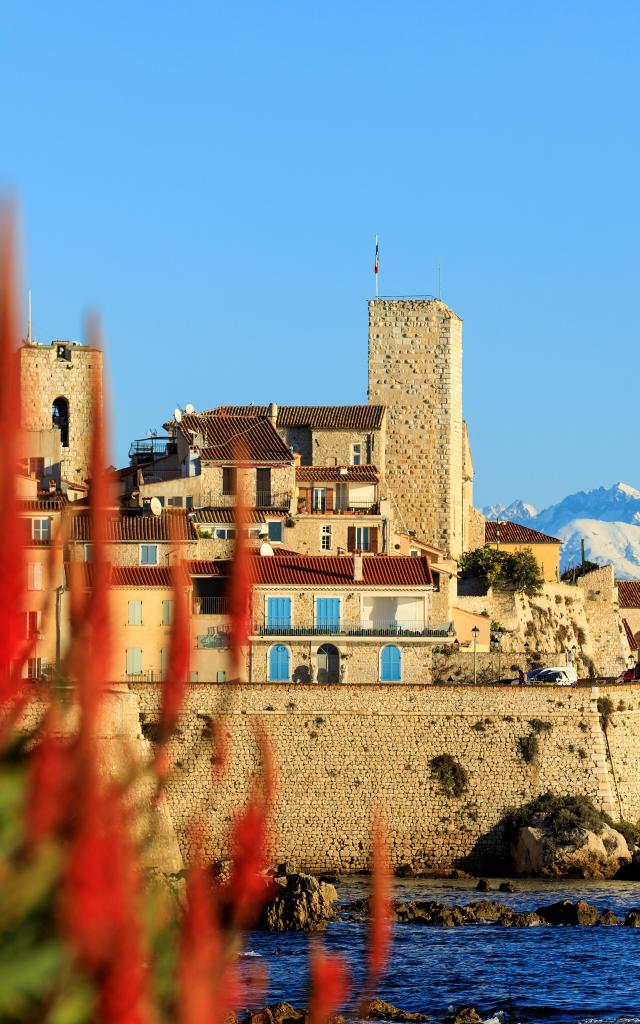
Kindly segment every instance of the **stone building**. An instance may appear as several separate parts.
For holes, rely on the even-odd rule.
[[[25,451],[25,468],[41,485],[64,491],[70,499],[84,493],[89,472],[92,417],[92,392],[95,387],[98,402],[102,402],[103,372],[102,352],[94,348],[69,341],[54,341],[49,345],[27,342],[18,349]]]
[[[465,548],[471,515],[473,470],[467,433],[462,414],[462,321],[444,302],[435,299],[405,300],[376,299],[369,303],[368,399],[370,403],[386,406],[386,481],[405,528],[458,558]]]
[[[528,550],[534,555],[539,567],[545,583],[554,583],[560,580],[560,552],[562,540],[511,521],[489,520],[484,523],[485,529],[484,546],[511,553]]]

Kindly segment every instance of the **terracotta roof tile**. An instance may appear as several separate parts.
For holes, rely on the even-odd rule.
[[[531,544],[541,543],[548,544],[563,544],[562,540],[513,522],[505,520],[497,521],[488,519],[485,523],[485,544],[498,543],[498,527],[500,543]]]
[[[194,522],[199,523],[235,524],[235,510],[232,508],[204,508],[202,509],[194,509],[191,514]],[[248,523],[264,523],[266,518],[285,518],[288,514],[287,510],[277,509],[266,509],[262,510],[254,509],[248,509],[245,513]]]
[[[629,645],[630,649],[635,651],[638,650],[638,643],[636,640],[630,625],[627,620],[623,618],[622,622],[624,626],[625,632]]]
[[[363,580],[356,582],[353,578],[353,556],[304,556],[279,554],[275,557],[252,557],[251,562],[252,577],[255,585],[282,585],[341,586],[378,586],[423,587],[432,585],[432,577],[428,560],[424,558],[400,556],[392,557],[384,555],[363,556]]]
[[[296,480],[300,482],[351,482],[378,482],[379,474],[376,467],[372,465],[360,465],[354,466],[350,465],[345,467],[333,466],[300,466],[296,468]]]
[[[230,463],[237,461],[238,455],[237,446],[241,444],[246,451],[246,458],[253,463],[266,463],[291,464],[294,460],[292,454],[268,419],[252,416],[236,416],[217,411],[198,414],[184,415],[178,428],[190,444],[194,434],[201,433],[204,438],[201,454],[202,459],[209,462]]]
[[[621,608],[636,608],[640,607],[640,580],[627,580],[617,579],[615,582],[618,588],[619,604]]]
[[[298,426],[321,430],[344,429],[368,431],[380,429],[385,411],[385,405],[356,405],[354,406],[278,406],[277,427],[281,428]],[[222,406],[214,411],[234,416],[268,416],[269,406]]]
[[[111,566],[110,571],[109,586],[114,587],[144,588],[153,587],[168,588],[172,586],[171,572],[168,566]],[[75,562],[73,570],[87,588],[92,585],[93,572],[93,565],[89,563]],[[71,572],[70,563],[65,562],[65,573],[68,579]]]
[[[57,512],[61,511],[68,506],[69,502],[61,493],[56,495],[31,499],[19,499],[19,506],[21,512]]]
[[[153,516],[136,509],[115,511],[107,515],[107,540],[111,542],[146,542],[151,541],[184,542],[196,539],[195,531],[184,509],[163,509],[161,516]],[[90,514],[84,510],[82,513],[73,513],[70,517],[70,541],[90,541]]]

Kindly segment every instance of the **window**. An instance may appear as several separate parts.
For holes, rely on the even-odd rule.
[[[370,527],[356,527],[356,548],[363,551],[369,551],[370,545]]]
[[[331,525],[323,525],[321,528],[321,550],[327,551],[331,550],[332,544],[332,529]]]
[[[340,655],[338,649],[332,644],[324,644],[318,648],[317,655],[317,680],[319,684],[336,683],[340,682]]]
[[[270,507],[272,503],[271,482],[271,469],[266,467],[256,469],[256,504],[260,507]]]
[[[166,599],[162,601],[162,626],[171,626],[174,622],[174,600],[170,599]]]
[[[327,492],[326,488],[320,487],[314,487],[313,489],[312,506],[313,510],[323,512],[326,510],[326,496]]]
[[[289,667],[289,649],[285,646],[281,644],[271,648],[269,652],[269,672],[268,670],[269,681],[289,681],[290,676]]]
[[[287,597],[267,597],[267,627],[274,629],[291,628],[291,598]]]
[[[316,598],[316,628],[324,630],[328,632],[334,632],[340,629],[340,598]]]
[[[142,600],[135,599],[135,600],[128,600],[128,625],[142,625]]]
[[[51,520],[48,518],[34,518],[32,521],[32,538],[37,541],[49,541],[51,538]]]
[[[27,639],[32,639],[38,636],[39,630],[39,613],[36,611],[30,611],[26,613],[26,635]]]
[[[28,590],[39,591],[43,589],[42,576],[42,565],[39,563],[30,563],[28,566]]]
[[[167,501],[168,506],[173,507],[183,507],[183,500],[181,496],[177,496],[175,497],[169,497]]]
[[[236,481],[237,479],[236,468],[231,466],[222,467],[222,491],[223,495],[235,495],[236,491]]]
[[[126,674],[131,676],[142,675],[142,648],[126,648]]]
[[[28,659],[27,668],[27,677],[31,680],[36,680],[42,678],[44,665],[42,659],[38,657]]]
[[[199,676],[197,671],[191,671],[189,677],[189,682],[192,683],[198,683]]]
[[[85,563],[93,562],[93,545],[90,543],[85,543],[83,546],[83,559]]]
[[[215,529],[215,539],[234,539],[236,535],[235,527],[220,527]]]
[[[161,678],[164,679],[166,678],[168,669],[169,661],[169,648],[160,648],[160,668]]]
[[[347,533],[347,546],[349,551],[377,552],[378,548],[378,527],[361,527],[349,526]]]
[[[29,475],[34,477],[41,480],[44,475],[45,463],[44,457],[31,457],[28,461],[28,469]]]
[[[140,547],[140,565],[158,565],[158,544],[142,544]]]
[[[282,521],[269,521],[267,525],[269,540],[273,542],[281,542],[283,529]]]
[[[362,456],[362,447],[360,442],[356,443],[353,443],[351,447],[351,465],[360,465]]]
[[[193,508],[193,497],[188,495],[185,499],[185,507],[189,510]]]
[[[224,683],[226,680],[226,672],[224,671],[217,671],[216,674],[216,682],[219,683]]]
[[[420,552],[418,549],[412,548],[410,550],[410,556],[413,557],[418,557],[420,556]]]
[[[401,656],[400,649],[394,645],[387,645],[381,649],[380,660],[380,681],[401,681]]]

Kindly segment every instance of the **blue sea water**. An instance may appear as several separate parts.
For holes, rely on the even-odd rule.
[[[474,1005],[486,1021],[506,1021],[516,1024],[640,1024],[640,929],[624,927],[550,927],[504,928],[490,923],[448,928],[396,923],[388,971],[375,994],[405,1010],[426,1012],[437,1023],[453,1006]],[[494,899],[520,910],[563,899],[584,899],[601,909],[610,908],[623,917],[628,909],[640,906],[640,882],[546,882],[541,880],[516,882],[517,892],[479,894],[472,881],[396,881],[395,898],[421,898],[461,904],[476,899]],[[247,949],[268,964],[270,982],[265,1002],[285,1000],[299,1006],[307,1005],[307,959],[309,935],[289,934],[252,934]],[[350,964],[355,989],[360,979],[367,940],[367,925],[341,920],[331,923],[322,939],[327,948],[344,954]],[[341,903],[368,894],[367,879],[343,879],[337,886]]]

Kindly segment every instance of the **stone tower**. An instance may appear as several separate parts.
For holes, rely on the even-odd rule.
[[[440,300],[380,300],[369,301],[368,399],[371,404],[383,404],[387,406],[386,483],[403,525],[420,538],[444,548],[453,557],[459,556],[465,543],[466,497],[463,464],[466,440],[462,416],[462,320]]]
[[[64,341],[55,341],[48,345],[25,342],[18,351],[22,400],[22,423],[25,436],[24,445],[30,473],[42,481],[54,480],[65,492],[70,484],[86,485],[89,469],[92,419],[92,382],[97,375],[100,401],[102,397],[102,352],[96,348]]]

